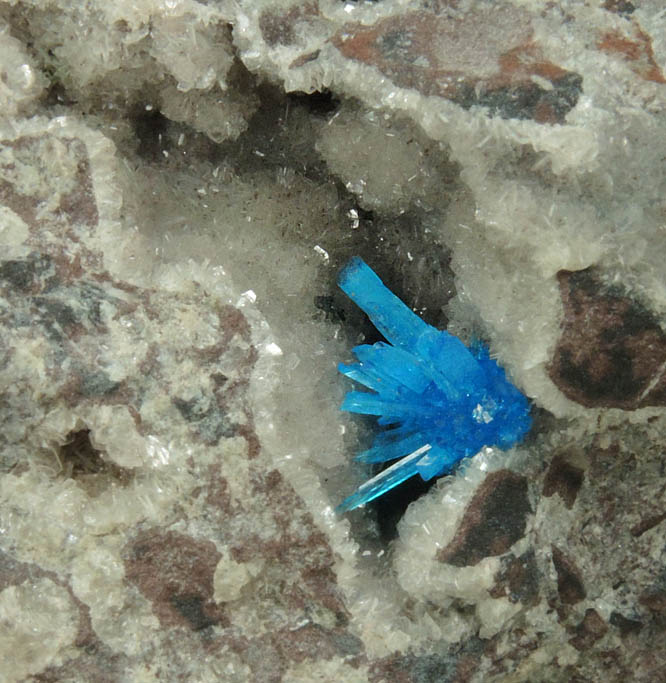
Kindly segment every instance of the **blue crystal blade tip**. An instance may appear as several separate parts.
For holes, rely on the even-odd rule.
[[[410,347],[429,326],[385,286],[379,277],[360,257],[354,257],[341,271],[338,278],[339,287],[365,312],[382,335],[394,346]]]

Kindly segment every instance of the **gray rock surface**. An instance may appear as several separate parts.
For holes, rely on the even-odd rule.
[[[666,678],[666,482],[664,468],[666,377],[665,190],[666,16],[659,0],[555,3],[405,0],[350,2],[301,0],[86,2],[0,2],[0,657],[6,681],[493,681],[654,681]],[[351,456],[370,440],[371,425],[337,411],[346,386],[334,368],[358,341],[377,339],[372,327],[335,287],[335,273],[352,254],[364,257],[392,289],[430,323],[467,338],[480,336],[534,405],[535,430],[508,454],[485,448],[454,476],[405,490],[342,518],[333,507],[368,475]]]

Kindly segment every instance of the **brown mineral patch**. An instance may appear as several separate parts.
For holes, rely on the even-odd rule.
[[[500,56],[498,60],[503,77],[510,79],[511,85],[498,83],[494,89],[501,88],[516,88],[516,84],[526,92],[536,93],[538,87],[531,81],[532,76],[537,76],[545,79],[552,84],[565,84],[568,80],[572,80],[570,72],[544,59],[537,45],[533,42],[528,42]],[[536,122],[552,124],[563,122],[563,105],[567,112],[576,101],[571,102],[569,107],[562,97],[555,96],[546,92],[537,97],[533,105],[532,117]]]
[[[276,469],[268,470],[259,466],[253,465],[250,470],[250,495],[261,502],[263,506],[271,510],[276,525],[282,534],[288,534],[291,523],[296,520],[303,523],[304,527],[312,530],[310,540],[314,540],[313,536],[316,532],[310,516],[305,514],[301,505],[295,502],[298,498],[293,488]]]
[[[258,468],[253,468],[251,485],[252,489],[251,493],[254,495],[261,493],[265,494],[270,497],[273,509],[280,507],[289,507],[288,501],[293,499],[295,494],[292,487],[287,483],[281,473],[276,469],[266,470]]]
[[[503,554],[517,541],[524,536],[527,519],[531,509],[527,493],[528,489],[526,478],[508,470],[500,470],[489,474],[479,487],[468,505],[454,538],[446,547],[438,551],[437,556],[438,561],[458,566],[473,566],[485,557]]]
[[[297,533],[289,533],[280,529],[274,536],[267,539],[259,534],[248,532],[230,546],[231,557],[237,562],[244,563],[259,559],[292,566],[295,578],[300,576],[303,582],[302,587],[318,592],[322,585],[318,582],[323,579],[326,586],[328,580],[335,581],[335,575],[327,570],[334,564],[332,552],[325,539],[317,530],[305,527]]]
[[[218,360],[228,349],[232,339],[237,334],[241,340],[249,344],[251,340],[250,324],[240,310],[230,305],[221,305],[216,307],[216,312],[218,317],[221,337],[218,342],[210,346],[192,349],[196,356],[204,360],[212,363]],[[244,368],[251,368],[256,360],[257,351],[254,347],[250,345],[243,362]]]
[[[221,465],[216,463],[208,466],[206,505],[210,506],[218,509],[227,515],[231,514],[232,510],[231,497],[227,480],[221,476]]]
[[[620,55],[622,59],[630,64],[632,71],[645,80],[662,84],[666,83],[666,79],[660,69],[655,59],[650,36],[636,27],[633,38],[628,37],[618,30],[605,33],[598,42],[598,48],[610,54]]]
[[[299,663],[314,656],[318,659],[329,660],[338,654],[329,633],[319,625],[311,623],[297,629],[283,629],[273,636],[272,640],[277,650],[286,661]]]
[[[416,654],[409,652],[403,653],[397,652],[386,657],[372,661],[370,665],[368,678],[371,683],[425,683],[436,682],[465,683],[474,675],[482,660],[485,642],[473,637],[464,642],[461,646],[449,649],[441,647],[431,654]]]
[[[345,25],[341,32],[332,38],[332,42],[346,57],[375,66],[398,85],[419,90],[422,94],[449,97],[457,90],[456,81],[479,78],[478,70],[481,66],[482,56],[469,48],[469,42],[474,33],[471,26],[475,26],[477,38],[488,29],[489,14],[482,12],[470,12],[461,18],[441,17],[426,11],[416,11],[383,19],[371,26],[356,24]],[[492,51],[497,66],[484,80],[501,78],[501,70],[499,62],[504,50],[511,51],[530,39],[531,29],[528,14],[502,8],[499,13],[506,15],[509,11],[516,26],[512,43],[501,45],[494,38],[486,48]],[[509,85],[511,78],[509,71],[501,85]]]
[[[553,545],[551,547],[553,564],[557,574],[557,589],[561,602],[567,605],[572,605],[578,603],[586,597],[586,593],[581,576],[581,573],[573,561],[563,553],[560,549]]]
[[[82,257],[81,250],[73,255],[65,253],[64,249],[56,249],[51,250],[51,254],[55,268],[55,277],[62,283],[72,283],[73,281],[82,279],[86,272],[82,263]]]
[[[666,590],[660,587],[656,587],[643,591],[639,597],[639,602],[652,612],[660,614],[666,614]]]
[[[76,647],[89,650],[93,648],[96,649],[100,643],[99,639],[93,628],[89,605],[81,601],[74,592],[70,584],[64,584],[66,587],[74,603],[76,604],[79,611],[79,621],[77,633],[74,643]]]
[[[0,279],[4,284],[3,289],[14,290],[23,296],[36,294],[43,289],[45,279],[53,275],[53,262],[50,256],[36,252],[32,252],[24,259],[10,259],[0,263]]]
[[[281,600],[291,611],[298,613],[308,612],[314,604],[318,610],[324,608],[334,617],[337,626],[344,626],[348,620],[348,615],[338,588],[334,570],[334,557],[325,535],[316,528],[311,516],[303,510],[291,486],[277,470],[266,470],[256,465],[251,465],[249,498],[253,504],[270,513],[270,526],[274,533],[270,535],[249,532],[235,537],[230,544],[231,555],[236,562],[244,563],[259,559],[273,566],[279,564],[292,579],[280,588]]]
[[[662,512],[660,513],[646,516],[639,522],[632,526],[630,531],[632,535],[637,538],[646,532],[655,527],[663,521],[666,520],[666,512]]]
[[[580,77],[546,60],[532,37],[531,19],[528,13],[509,5],[486,10],[471,10],[461,16],[450,17],[422,10],[382,19],[372,26],[357,24],[346,25],[332,39],[332,43],[346,57],[375,67],[400,87],[414,89],[427,96],[438,96],[453,100],[465,108],[478,104],[506,117],[533,118],[541,123],[562,122],[564,116],[576,102],[582,81]],[[554,88],[543,89],[534,82],[534,76],[549,81]]]
[[[72,191],[60,197],[59,212],[69,224],[93,227],[98,224],[99,218],[92,182],[92,174],[85,142],[75,138],[60,138],[59,142],[65,146],[68,152],[76,161],[77,168],[73,179],[75,187]],[[0,202],[8,206],[30,226],[35,227],[44,222],[42,218],[38,218],[41,210],[42,199],[39,195],[29,196],[17,191],[9,181],[0,179]],[[35,166],[42,173],[48,172],[39,166],[44,152],[40,145],[48,138],[41,136],[25,136],[12,141],[4,140],[1,144],[12,149],[26,161],[32,157]],[[11,163],[2,167],[7,171],[13,170],[15,164]]]
[[[109,272],[105,270],[89,273],[90,279],[103,283],[109,283],[113,285],[113,287],[126,293],[135,294],[141,298],[142,304],[146,307],[148,307],[150,303],[150,294],[151,290],[142,289],[126,281],[114,279]]]
[[[271,683],[281,683],[285,672],[288,667],[288,663],[273,642],[272,634],[266,634],[260,637],[251,639],[239,638],[231,643],[232,649],[238,653],[251,669],[253,674],[252,681]]]
[[[306,619],[306,623],[297,628],[285,626],[254,638],[234,635],[224,636],[225,643],[243,659],[250,667],[254,676],[251,680],[280,683],[285,670],[294,664],[309,660],[313,663],[313,671],[317,671],[315,661],[327,660],[337,656],[345,658],[348,664],[354,667],[354,662],[363,659],[363,643],[355,636],[339,627],[327,628]]]
[[[19,585],[32,576],[36,570],[41,576],[41,571],[36,566],[16,560],[14,556],[0,548],[0,591],[4,590],[8,587],[14,585]]]
[[[587,407],[612,407],[630,410],[645,406],[666,405],[666,336],[654,316],[642,306],[616,290],[612,291],[603,286],[596,271],[589,269],[582,271],[560,271],[558,275],[564,312],[561,334],[548,369],[551,379],[567,397]]]
[[[498,61],[501,73],[513,81],[523,81],[533,74],[554,82],[564,77],[568,72],[564,69],[543,59],[538,46],[530,40],[498,56]]]
[[[79,612],[79,620],[77,632],[74,642],[76,648],[86,648],[94,645],[99,642],[92,626],[89,606],[78,598],[69,583],[63,579],[55,572],[44,569],[37,564],[18,561],[10,554],[0,549],[0,592],[11,586],[17,586],[29,580],[33,581],[43,577],[66,589]]]
[[[37,224],[37,202],[32,198],[15,192],[13,185],[6,181],[0,179],[0,204],[6,206],[16,213],[28,226],[32,227]]]
[[[623,638],[631,634],[639,633],[643,627],[643,622],[634,619],[630,619],[621,614],[620,612],[615,611],[610,614],[609,623],[620,630],[620,634]]]
[[[533,606],[539,603],[539,593],[540,573],[536,563],[534,551],[531,550],[518,557],[509,554],[503,567],[496,576],[496,584],[490,591],[490,595],[495,598],[508,597],[510,601],[515,603],[519,602],[529,606]]]
[[[105,373],[94,368],[83,368],[79,367],[70,371],[69,375],[64,378],[54,371],[54,377],[65,382],[59,387],[58,396],[70,407],[78,406],[84,401],[92,399],[99,403],[116,404],[125,404],[129,397],[126,382],[113,382]]]
[[[518,627],[512,629],[508,632],[501,632],[489,640],[484,641],[485,645],[483,653],[488,663],[492,663],[492,667],[484,671],[485,675],[482,680],[511,680],[512,676],[505,676],[516,664],[529,658],[532,653],[540,647],[542,634]],[[520,677],[515,680],[527,681],[527,678]]]
[[[192,630],[198,630],[221,623],[228,625],[224,610],[213,601],[214,590],[213,581],[215,569],[221,556],[211,541],[198,540],[176,532],[155,529],[141,533],[126,546],[124,559],[127,579],[136,586],[152,604],[153,610],[163,627],[184,626]]]
[[[468,654],[460,657],[457,663],[456,670],[456,677],[453,679],[454,683],[469,683],[473,678],[479,668],[481,661],[478,656],[472,654]]]
[[[315,50],[315,51],[301,55],[295,59],[290,63],[289,68],[298,68],[306,64],[316,60],[319,56],[321,52],[320,50]]]
[[[93,189],[92,174],[86,146],[80,139],[62,139],[69,151],[77,160],[77,169],[75,177],[75,189],[60,198],[60,212],[73,224],[82,224],[93,228],[100,221]]]
[[[629,15],[633,13],[636,9],[634,5],[627,0],[605,0],[602,6],[608,11],[618,14],[625,15]]]
[[[493,676],[498,676],[506,673],[508,661],[505,657],[503,650],[501,654],[498,651],[499,639],[499,635],[495,635],[490,639],[485,641],[482,653],[484,659],[492,664],[489,673]]]
[[[125,674],[131,667],[128,656],[123,653],[115,652],[98,639],[84,647],[77,657],[70,659],[60,666],[50,666],[40,673],[29,679],[31,683],[59,683],[63,681],[88,681],[96,683],[113,683],[126,678]]]
[[[226,344],[234,335],[238,334],[245,342],[250,342],[251,338],[250,326],[248,321],[240,310],[230,305],[224,305],[218,310],[218,314],[222,330],[224,331],[224,337]]]
[[[288,46],[295,43],[299,23],[307,23],[319,14],[317,4],[313,2],[308,2],[303,4],[294,6],[286,12],[270,9],[264,10],[259,19],[259,25],[264,41],[272,48],[278,45]]]
[[[337,584],[337,578],[332,568],[333,562],[333,555],[323,538],[314,536],[312,544],[318,546],[323,557],[317,558],[315,552],[315,562],[318,558],[321,565],[304,568],[300,574],[303,586],[308,590],[309,594],[315,597],[317,602],[334,614],[339,625],[345,625],[349,619],[349,614],[344,604],[340,590]]]
[[[595,642],[604,636],[608,630],[608,626],[599,614],[593,609],[587,609],[583,619],[576,628],[576,635],[569,641],[571,645],[580,651],[586,650],[593,646]]]
[[[563,456],[557,455],[552,460],[544,480],[543,493],[543,497],[550,497],[556,493],[558,494],[568,509],[572,508],[584,479],[584,471],[568,462]]]
[[[261,444],[252,424],[251,423],[247,425],[238,425],[236,428],[237,435],[245,439],[248,447],[248,459],[254,459],[258,457],[261,451]]]
[[[150,342],[144,356],[139,362],[137,367],[141,374],[147,376],[155,376],[160,367],[159,356],[160,358],[160,346],[155,342]]]
[[[39,197],[29,196],[18,191],[12,183],[4,179],[0,179],[0,203],[8,207],[24,220],[26,224],[32,228],[37,226],[40,221],[37,217],[40,201]],[[12,149],[15,152],[25,152],[29,154],[34,150],[35,159],[39,158],[37,148],[40,141],[46,136],[28,137],[23,136],[14,140],[0,140],[0,146]],[[10,174],[15,168],[15,163],[11,162],[0,166],[0,169]]]

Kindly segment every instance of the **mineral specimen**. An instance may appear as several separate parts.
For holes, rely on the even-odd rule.
[[[370,501],[418,473],[424,480],[453,471],[462,459],[475,455],[484,445],[507,449],[519,442],[531,426],[528,399],[506,378],[504,370],[489,356],[488,347],[476,342],[469,349],[461,340],[445,331],[438,330],[423,321],[389,290],[362,259],[354,257],[341,272],[338,282],[342,290],[368,315],[375,326],[388,342],[357,346],[352,350],[359,362],[351,365],[339,364],[340,372],[368,388],[371,392],[349,391],[340,409],[351,412],[379,416],[378,424],[387,428],[378,433],[372,447],[356,456],[357,460],[367,463],[381,463],[400,458],[397,462],[369,480],[338,506],[339,512],[351,510]]]

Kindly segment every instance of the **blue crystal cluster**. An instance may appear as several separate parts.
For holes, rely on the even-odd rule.
[[[365,483],[337,507],[340,512],[353,509],[374,499],[416,474],[425,480],[451,472],[462,459],[474,455],[485,446],[508,448],[519,442],[531,426],[528,400],[506,377],[503,369],[489,357],[487,346],[476,344],[470,349],[457,337],[428,325],[387,288],[371,268],[360,257],[354,257],[342,270],[338,279],[339,286],[367,315],[387,341],[357,346],[352,350],[359,362],[349,365],[339,364],[339,372],[371,390],[348,392],[340,409],[345,411],[378,416],[378,423],[383,429],[376,435],[372,448],[355,456],[358,461],[369,463],[396,462]]]

